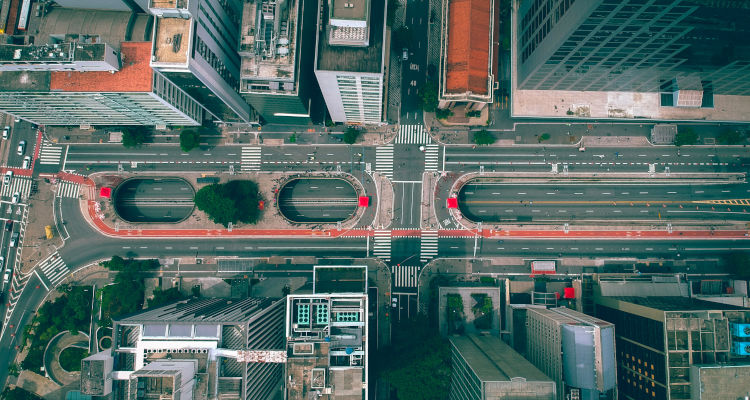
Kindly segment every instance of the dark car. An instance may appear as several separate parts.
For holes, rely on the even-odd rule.
[[[5,230],[10,232],[11,230],[12,232],[13,224],[13,220],[7,220],[5,224]]]

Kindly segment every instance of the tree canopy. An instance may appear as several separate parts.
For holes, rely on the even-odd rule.
[[[153,292],[153,296],[148,301],[148,308],[157,307],[177,301],[186,298],[179,290],[179,288],[175,287],[164,290],[160,287],[156,287]]]
[[[437,84],[433,81],[426,81],[419,89],[419,94],[423,110],[429,112],[435,112],[438,107],[439,102],[438,95],[438,89]]]
[[[39,396],[20,387],[15,387],[11,389],[7,386],[0,395],[3,400],[43,400],[43,398]]]
[[[348,126],[345,132],[343,139],[345,143],[350,144],[354,144],[356,141],[361,132],[361,130],[356,128],[352,126]]]
[[[200,134],[198,130],[192,129],[187,129],[180,132],[180,147],[183,152],[188,152],[193,149],[199,146],[200,142]]]
[[[259,205],[262,197],[255,182],[248,180],[235,180],[222,184],[214,184],[203,187],[195,195],[194,202],[198,209],[206,213],[211,220],[227,227],[229,223],[256,223],[261,216]]]
[[[127,148],[131,148],[136,147],[146,142],[150,137],[150,133],[147,129],[142,127],[136,128],[128,128],[122,130],[122,142],[123,146]]]
[[[114,284],[106,286],[101,289],[101,296],[102,318],[100,322],[101,326],[109,326],[111,323],[111,317],[132,313],[142,308],[145,288],[144,282],[141,273],[145,271],[153,270],[159,267],[159,260],[151,259],[144,260],[126,259],[115,255],[110,260],[99,263],[100,265],[110,270],[118,272],[114,279]]]
[[[490,145],[494,143],[495,139],[494,135],[483,129],[474,133],[474,137],[473,139],[475,144],[480,145]]]

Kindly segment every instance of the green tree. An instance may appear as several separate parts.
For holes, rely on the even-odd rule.
[[[400,7],[400,3],[399,0],[388,0],[387,5],[388,12],[387,17],[387,25],[391,27],[393,23],[395,18],[396,13]]]
[[[744,139],[738,130],[731,129],[728,128],[721,131],[717,137],[717,143],[724,145],[734,145],[741,144],[744,140]]]
[[[256,223],[260,217],[259,203],[262,199],[257,186],[254,182],[247,180],[236,180],[221,184],[215,184],[206,186],[200,189],[196,194],[194,200],[198,209],[205,212],[212,221],[226,226],[230,223],[244,222],[245,223]]]
[[[344,142],[348,144],[355,144],[361,132],[361,130],[356,128],[352,126],[348,126],[345,132],[344,131],[344,136],[343,138]]]
[[[679,129],[675,137],[674,142],[674,146],[692,145],[696,144],[698,140],[698,135],[693,129],[689,127],[684,127],[686,128]]]
[[[182,300],[186,298],[179,290],[177,287],[175,287],[164,290],[160,287],[156,287],[153,292],[153,296],[148,301],[148,307],[150,308],[157,307],[177,301]]]
[[[146,128],[141,127],[137,128],[127,128],[122,130],[122,142],[123,146],[127,148],[131,148],[139,146],[147,141],[150,137],[150,132]]]
[[[282,287],[282,297],[284,297],[290,294],[291,293],[291,289],[290,285],[287,284]]]
[[[550,134],[548,133],[544,133],[540,135],[537,140],[538,140],[538,143],[540,143],[543,141],[549,140],[550,138]]]
[[[480,145],[489,145],[494,144],[496,140],[493,134],[489,133],[488,131],[483,129],[474,133],[473,139],[475,144]]]
[[[65,370],[69,372],[80,371],[81,367],[81,360],[89,355],[88,351],[84,349],[75,347],[68,347],[63,350],[60,354],[59,358],[60,366]]]
[[[8,373],[9,375],[17,377],[19,375],[20,371],[20,365],[14,362],[15,363],[11,363],[8,367]]]
[[[423,110],[429,112],[434,112],[437,110],[439,102],[438,95],[438,89],[437,84],[433,81],[427,81],[419,88],[420,98]]]
[[[188,152],[195,148],[199,146],[200,142],[200,131],[193,129],[189,129],[181,131],[180,136],[180,147],[183,152]]]
[[[11,390],[9,386],[7,386],[0,395],[3,400],[43,400],[41,397],[20,387],[16,387]]]
[[[297,138],[296,134],[292,134],[289,138],[289,142],[292,143],[296,143],[297,139]]]
[[[444,108],[437,108],[435,111],[435,117],[438,119],[445,119],[449,117],[454,115],[453,111],[447,108],[443,109]]]

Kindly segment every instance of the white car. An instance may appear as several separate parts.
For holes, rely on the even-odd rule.
[[[12,196],[12,204],[16,204],[19,202],[20,198],[20,192],[14,192]]]
[[[20,157],[21,154],[22,156],[25,151],[26,142],[25,140],[21,140],[18,145],[17,149],[17,153]]]
[[[19,237],[19,233],[17,232],[13,232],[11,235],[9,245],[9,247],[16,247]]]
[[[10,184],[10,182],[13,176],[13,172],[12,170],[8,170],[4,175],[3,180],[3,184],[6,185]]]
[[[10,126],[5,126],[3,130],[2,137],[4,139],[8,139],[9,137],[10,132],[11,128]]]
[[[22,168],[25,169],[29,169],[31,164],[31,157],[29,156],[25,156],[23,160],[23,163]]]
[[[10,269],[6,269],[4,275],[3,280],[4,284],[6,284],[8,283],[10,279],[11,271]]]

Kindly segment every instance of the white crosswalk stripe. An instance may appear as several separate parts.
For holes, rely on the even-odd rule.
[[[63,146],[54,145],[50,142],[46,140],[43,140],[42,143],[39,156],[39,160],[40,164],[51,165],[56,165],[60,164],[63,150]]]
[[[57,197],[72,198],[78,198],[80,185],[77,183],[65,181],[60,181],[58,186]]]
[[[400,144],[428,144],[433,143],[429,134],[425,129],[423,125],[401,125],[400,127],[398,136],[396,138],[395,143]]]
[[[420,256],[420,260],[423,262],[429,261],[431,259],[436,257],[438,253],[438,231],[434,230],[422,230],[421,233]]]
[[[51,290],[64,280],[70,270],[65,264],[64,262],[57,252],[52,254],[39,264],[39,269],[44,277],[50,284],[49,289]]]
[[[12,197],[13,193],[19,192],[22,199],[28,198],[31,188],[32,182],[32,178],[26,177],[14,176],[11,180],[10,184],[6,185],[3,185],[2,190],[0,196],[5,197]]]
[[[241,171],[257,171],[261,169],[261,147],[255,146],[251,147],[242,147],[241,162]]]
[[[439,145],[434,144],[430,144],[425,147],[425,171],[439,171],[439,149],[440,151]]]
[[[373,256],[377,257],[386,261],[390,261],[391,255],[391,230],[376,230],[374,233]]]
[[[393,285],[394,289],[403,288],[416,288],[418,285],[419,266],[409,266],[397,265],[392,267]]]
[[[392,179],[393,177],[393,160],[394,148],[392,144],[390,145],[380,146],[376,148],[376,170],[386,176]]]

